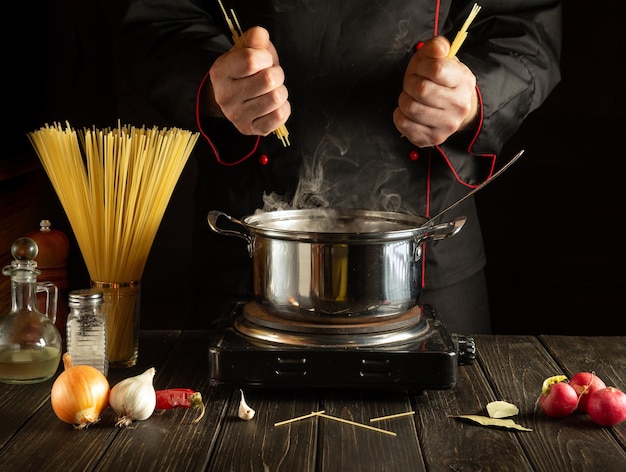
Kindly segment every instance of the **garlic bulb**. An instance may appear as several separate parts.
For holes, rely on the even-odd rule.
[[[243,390],[240,389],[241,394],[241,398],[238,410],[238,415],[240,419],[247,420],[251,420],[255,414],[255,410],[248,406],[245,400]]]
[[[153,384],[153,379],[156,371],[154,367],[147,369],[143,374],[122,380],[111,389],[109,397],[109,403],[112,408],[119,416],[116,425],[120,427],[129,426],[133,420],[144,420],[150,417],[154,412],[156,405],[156,393]]]

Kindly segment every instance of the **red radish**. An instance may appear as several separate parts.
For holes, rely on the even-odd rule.
[[[590,394],[587,405],[588,414],[592,421],[601,426],[614,426],[626,420],[626,394],[618,389],[613,387],[607,387],[598,390]]]
[[[544,413],[549,416],[558,418],[567,416],[574,411],[578,403],[578,396],[575,390],[566,381],[568,377],[560,375],[547,378],[544,382],[542,388],[542,392],[539,398],[539,405]]]
[[[579,398],[577,410],[583,412],[587,412],[587,404],[590,394],[595,391],[606,387],[605,383],[594,373],[590,372],[579,372],[572,377],[569,382],[570,386],[572,386],[576,392]]]
[[[205,408],[200,392],[185,388],[171,388],[173,389],[156,390],[156,409],[193,408],[200,408],[200,414],[194,421],[194,423],[199,421],[204,416]]]

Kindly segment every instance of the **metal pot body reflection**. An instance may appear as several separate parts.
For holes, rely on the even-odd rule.
[[[247,217],[240,221],[218,211],[209,212],[209,226],[217,233],[239,237],[247,241],[252,263],[255,298],[270,311],[293,320],[326,323],[359,323],[404,313],[417,304],[421,290],[421,256],[423,244],[429,240],[440,240],[456,234],[463,226],[465,218],[437,225],[419,226],[427,220],[420,217],[396,213],[361,210],[285,210],[265,213]],[[231,229],[221,226],[221,216],[230,221]]]

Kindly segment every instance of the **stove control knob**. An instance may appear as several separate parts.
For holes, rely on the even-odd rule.
[[[458,357],[458,365],[469,365],[473,363],[476,358],[476,347],[474,338],[462,335],[456,334],[451,334],[457,351]]]

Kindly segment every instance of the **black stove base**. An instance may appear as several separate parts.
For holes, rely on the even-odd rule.
[[[458,366],[472,363],[475,355],[475,347],[473,338],[448,333],[443,323],[432,308],[424,305],[422,316],[429,325],[422,335],[406,343],[367,347],[305,347],[257,340],[244,335],[234,327],[236,318],[241,315],[241,303],[224,317],[209,346],[209,363],[210,383],[214,386],[230,386],[240,388],[310,388],[339,389],[372,389],[419,392],[426,390],[450,389],[456,385]]]

